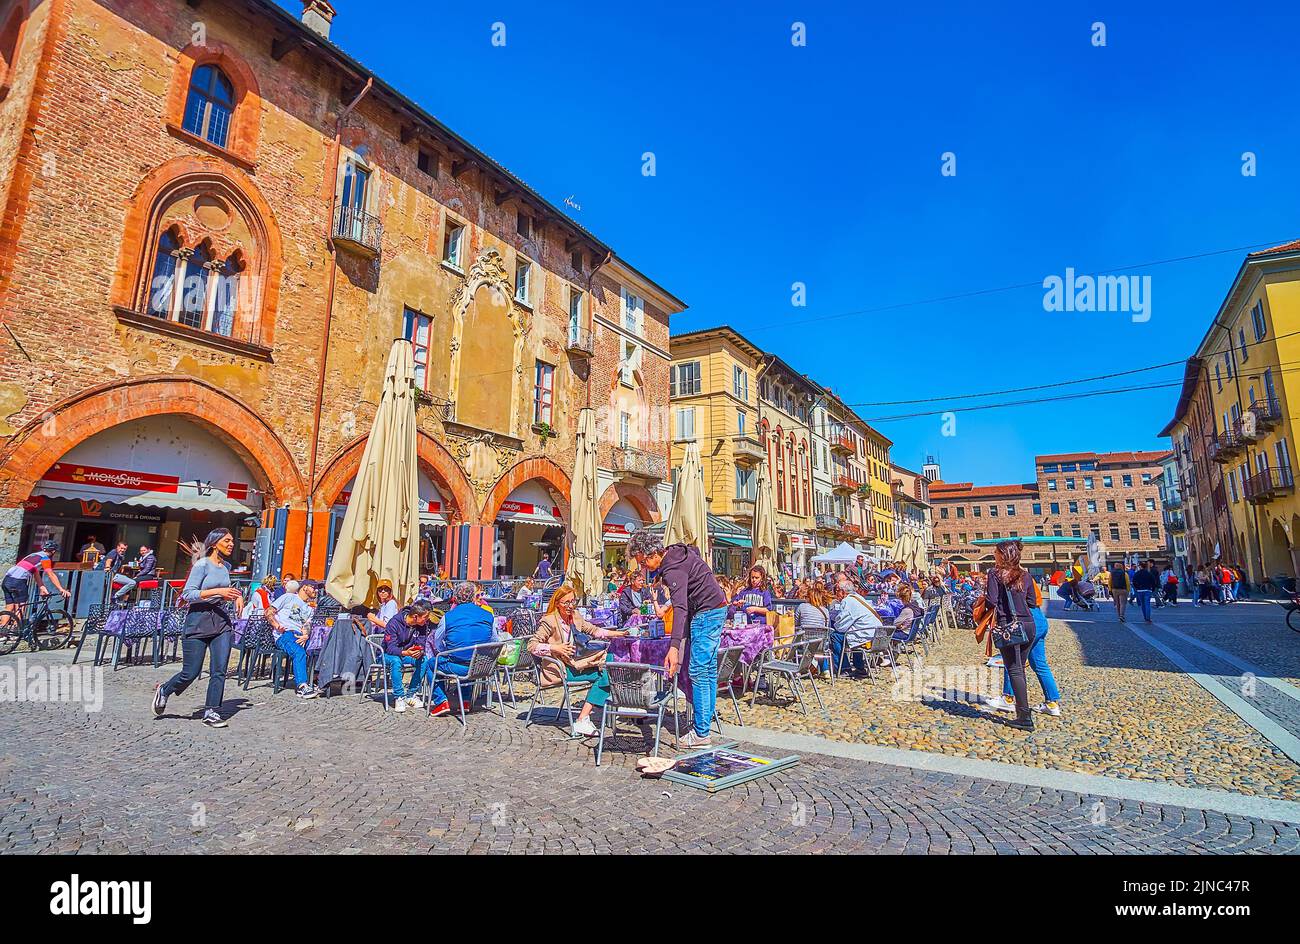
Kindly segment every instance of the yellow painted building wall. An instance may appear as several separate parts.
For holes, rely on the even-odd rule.
[[[701,387],[698,394],[683,395],[679,392],[671,401],[672,464],[675,469],[683,461],[686,443],[677,439],[677,411],[683,408],[695,408],[696,440],[699,444],[710,513],[743,517],[752,515],[752,502],[735,502],[738,424],[737,413],[744,410],[746,416],[746,428],[757,443],[756,396],[755,376],[757,361],[721,335],[703,338],[673,339],[671,352],[673,366],[693,361],[700,362]],[[748,377],[748,402],[742,401],[733,391],[734,369],[739,364]]]
[[[1202,345],[1206,377],[1220,435],[1224,430],[1224,413],[1230,414],[1235,405],[1243,416],[1253,399],[1262,401],[1267,397],[1264,375],[1270,369],[1274,380],[1274,394],[1282,410],[1282,423],[1270,430],[1259,429],[1244,453],[1223,464],[1225,475],[1232,474],[1227,489],[1232,526],[1241,547],[1249,548],[1249,561],[1242,561],[1254,581],[1282,573],[1295,575],[1295,563],[1290,549],[1300,538],[1300,501],[1293,488],[1259,504],[1246,501],[1242,466],[1246,466],[1251,476],[1258,472],[1257,455],[1266,455],[1271,470],[1280,467],[1278,444],[1283,443],[1293,475],[1297,465],[1297,438],[1293,427],[1294,405],[1300,404],[1300,272],[1267,273],[1248,290],[1230,316],[1219,319],[1228,328],[1216,330]],[[1256,341],[1252,310],[1263,300],[1266,334],[1262,342]],[[1246,345],[1243,353],[1240,332],[1244,329]],[[1224,357],[1230,344],[1232,357]]]

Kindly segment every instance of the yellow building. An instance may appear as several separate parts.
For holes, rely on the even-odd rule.
[[[686,445],[693,441],[699,444],[710,513],[727,519],[748,532],[752,526],[756,496],[758,465],[769,455],[759,432],[756,377],[762,365],[763,352],[733,329],[720,327],[673,335],[670,341],[670,462],[674,477],[684,458]],[[749,548],[729,545],[723,539],[714,541],[713,567],[723,572],[737,574],[748,564]]]
[[[1300,241],[1247,255],[1210,327],[1189,363],[1177,417],[1165,430],[1196,487],[1187,490],[1187,501],[1198,505],[1197,521],[1203,526],[1222,518],[1226,505],[1228,535],[1204,529],[1212,538],[1188,544],[1192,564],[1209,564],[1215,559],[1214,543],[1224,563],[1244,565],[1252,582],[1280,575],[1296,575],[1296,543],[1300,538],[1300,505],[1293,478],[1295,437],[1290,403],[1300,401],[1300,378],[1293,365],[1300,363]]]
[[[863,422],[865,454],[864,458],[869,474],[871,512],[876,526],[876,536],[875,543],[883,560],[893,560],[892,551],[897,538],[897,528],[890,454],[891,440]]]
[[[777,561],[796,576],[811,574],[811,557],[816,555],[813,462],[816,433],[813,424],[814,409],[824,397],[823,388],[773,353],[764,354],[764,363],[758,386],[760,431],[767,454],[769,479],[772,483],[778,533]]]

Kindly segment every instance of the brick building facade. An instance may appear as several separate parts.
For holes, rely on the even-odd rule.
[[[323,0],[306,0],[301,21],[268,0],[0,0],[0,473],[0,559],[47,533],[77,545],[87,536],[152,540],[165,564],[175,557],[174,541],[221,521],[247,539],[250,518],[283,508],[284,569],[323,575],[332,527],[360,461],[393,337],[411,339],[429,404],[419,412],[423,550],[427,564],[479,577],[485,569],[524,571],[541,552],[561,555],[579,407],[598,407],[601,505],[609,534],[657,520],[668,510],[668,319],[685,306],[525,184],[339,49],[327,38],[335,10]],[[493,548],[493,559],[464,559],[469,545]]]
[[[1035,482],[985,486],[932,480],[929,489],[937,555],[962,567],[982,568],[993,562],[992,547],[975,545],[973,541],[1020,537],[1053,537],[1085,541],[1093,535],[1102,543],[1108,559],[1115,560],[1134,553],[1167,561],[1165,524],[1158,477],[1167,451],[1144,452],[1078,453],[1035,456]],[[1054,560],[1051,548],[1032,548],[1026,556],[1027,563],[1040,566]],[[1061,548],[1054,558],[1064,561],[1078,551]],[[938,465],[926,465],[937,477]]]
[[[1083,538],[1093,535],[1102,540],[1109,555],[1138,553],[1163,558],[1166,546],[1162,504],[1156,477],[1161,471],[1161,462],[1168,454],[1167,450],[1144,452],[1077,453],[1036,456],[1037,485],[1048,535]]]

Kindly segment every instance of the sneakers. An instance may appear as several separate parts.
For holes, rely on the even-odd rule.
[[[156,687],[152,703],[153,712],[156,717],[160,717],[164,714],[166,706],[167,698],[163,691],[163,684],[159,683]]]
[[[709,735],[701,736],[692,730],[682,737],[679,742],[679,748],[688,749],[706,748],[711,746],[711,739]]]
[[[408,699],[405,697],[398,697],[393,704],[393,710],[397,713],[404,713],[408,707]]]
[[[1054,717],[1061,717],[1061,710],[1057,702],[1044,702],[1034,708],[1034,711],[1047,714]]]
[[[423,708],[423,702],[421,696],[417,695],[412,695],[407,697],[406,702],[409,707],[415,709],[419,709]]]
[[[1007,712],[1013,712],[1015,709],[1015,704],[1013,700],[1005,697],[1005,695],[999,695],[991,697],[985,697],[984,702],[985,707],[998,711]]]
[[[217,728],[224,728],[229,725],[216,710],[209,708],[204,711],[202,718],[203,723],[210,727]]]
[[[573,737],[590,737],[595,736],[599,733],[589,718],[582,718],[575,722],[572,729]]]
[[[312,699],[317,698],[320,694],[319,690],[308,684],[305,683],[297,687],[296,692],[297,697],[301,699]]]
[[[444,700],[430,708],[429,715],[432,717],[436,717],[449,714],[451,710],[448,701]]]
[[[1023,731],[1031,733],[1035,731],[1035,726],[1031,718],[1023,721],[1016,719],[1003,722],[1008,726]]]

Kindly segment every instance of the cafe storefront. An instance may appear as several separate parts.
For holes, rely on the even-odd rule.
[[[243,461],[222,441],[202,427],[174,414],[133,420],[95,434],[72,448],[45,472],[25,503],[20,539],[22,553],[28,553],[49,539],[58,542],[63,562],[78,562],[84,550],[97,543],[107,551],[120,541],[127,542],[129,559],[137,556],[141,545],[155,550],[162,574],[181,578],[189,571],[189,560],[179,549],[179,542],[202,537],[215,528],[226,527],[236,536],[235,569],[246,564],[252,551],[263,499]]]
[[[546,555],[557,570],[563,570],[563,553],[566,529],[560,508],[542,482],[534,479],[523,483],[513,490],[495,517],[495,543],[493,555],[493,577],[529,576],[534,573],[542,556]]]

